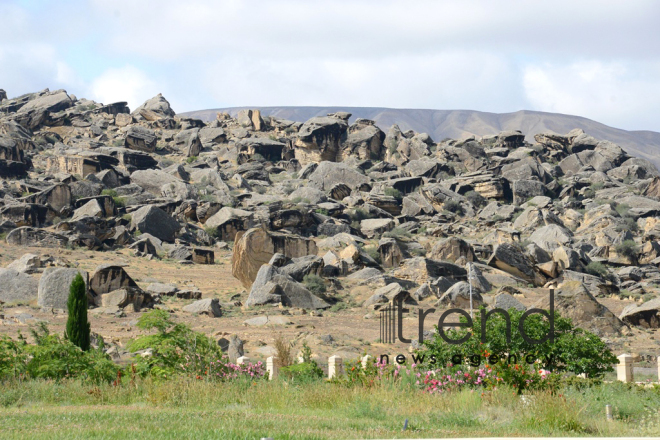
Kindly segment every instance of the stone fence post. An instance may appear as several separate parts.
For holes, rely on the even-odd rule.
[[[328,379],[332,379],[343,374],[343,362],[340,356],[335,355],[328,358]]]
[[[366,369],[368,364],[371,362],[372,356],[368,354],[361,358],[361,365],[363,369]]]
[[[250,362],[250,358],[246,356],[242,356],[237,358],[236,363],[238,365],[244,365]]]
[[[269,380],[273,380],[277,378],[279,374],[279,359],[275,356],[271,356],[267,358],[267,360],[266,364]]]
[[[617,380],[627,383],[633,382],[633,359],[631,355],[627,354],[623,354],[618,357],[619,363],[617,366]]]

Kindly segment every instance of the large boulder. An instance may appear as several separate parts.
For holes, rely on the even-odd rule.
[[[164,171],[148,169],[150,170],[138,170],[132,173],[130,177],[132,183],[136,184],[148,192],[158,197],[162,196],[162,190],[164,185],[182,183],[182,181],[176,177]]]
[[[488,262],[489,266],[494,267],[524,280],[537,286],[541,286],[545,284],[545,279],[541,274],[536,271],[533,263],[529,257],[524,253],[518,245],[510,243],[502,243],[496,247]]]
[[[470,307],[470,285],[466,282],[460,281],[449,288],[439,299],[438,304],[439,305],[462,308],[465,309]],[[472,290],[472,305],[473,309],[478,309],[483,303],[483,299],[480,293],[473,289]]]
[[[632,304],[624,308],[619,317],[624,323],[645,328],[660,328],[660,298],[655,298],[640,305]]]
[[[176,234],[179,230],[180,226],[178,222],[163,210],[153,205],[149,205],[141,208],[131,214],[131,226],[143,233],[148,233],[165,242],[173,242]]]
[[[555,292],[555,309],[561,317],[570,318],[575,326],[579,327],[592,332],[598,336],[606,336],[619,335],[626,325],[618,318],[606,307],[598,302],[596,299],[582,283],[578,281],[569,281],[563,283],[560,289]],[[545,310],[549,310],[549,296],[544,298],[534,306]]]
[[[104,264],[105,265],[98,266],[89,278],[89,290],[91,295],[98,298],[102,295],[122,288],[138,288],[138,286],[132,278],[127,273],[122,266],[118,265]]]
[[[47,268],[44,272],[38,284],[38,305],[47,308],[62,309],[66,310],[70,287],[72,282],[78,273],[82,275],[86,288],[88,287],[88,272],[73,268]]]
[[[30,275],[12,269],[4,268],[0,268],[0,302],[9,303],[17,303],[15,302],[25,303],[29,302],[37,298],[39,282]]]
[[[369,183],[370,179],[366,176],[347,164],[324,161],[323,160],[309,177],[310,184],[320,190],[328,192],[332,189],[334,185],[341,183],[346,185],[352,190],[358,189]]]
[[[205,221],[205,227],[216,228],[218,234],[218,238],[225,241],[234,241],[236,234],[240,231],[245,231],[254,226],[254,215],[252,212],[228,207],[224,207]]]
[[[258,305],[271,304],[281,304],[285,306],[307,309],[323,309],[329,307],[328,303],[314,295],[302,284],[296,281],[291,277],[283,273],[281,269],[271,264],[264,264],[260,268],[251,287],[250,293],[246,302],[246,306],[250,307]]]
[[[471,245],[461,238],[455,237],[449,237],[436,243],[431,250],[429,257],[436,260],[444,260],[454,262],[462,257],[469,262],[475,261],[476,257]]]
[[[132,114],[136,116],[141,116],[148,120],[156,120],[160,118],[170,117],[174,117],[175,113],[171,107],[169,102],[160,93],[154,97],[151,98],[135,109]]]
[[[26,226],[14,229],[7,235],[6,242],[11,245],[37,247],[63,247],[68,243],[68,238],[62,235],[41,229]]]
[[[326,117],[314,117],[304,123],[301,127],[298,133],[298,138],[295,144],[295,157],[302,164],[313,162],[330,161],[334,162],[342,160],[340,147],[342,138],[344,137],[348,128],[348,119],[351,115],[347,113],[330,114]]]
[[[183,311],[194,314],[201,314],[206,315],[210,317],[218,317],[222,316],[222,311],[219,303],[219,299],[215,298],[205,298],[207,299],[202,299],[183,307]]]
[[[546,251],[552,253],[555,249],[568,244],[572,241],[572,235],[571,231],[561,226],[555,224],[551,224],[540,228],[535,231],[528,239]]]
[[[155,152],[157,141],[157,139],[154,131],[141,126],[130,126],[127,131],[124,145],[126,148],[151,153]]]
[[[240,281],[246,288],[250,288],[261,266],[268,263],[275,253],[279,253],[288,258],[302,257],[308,255],[316,255],[318,251],[314,240],[297,235],[277,232],[270,232],[260,228],[253,228],[237,236],[232,257],[232,275]]]
[[[421,284],[429,280],[429,278],[445,277],[459,279],[467,279],[467,273],[466,269],[448,262],[434,260],[421,257],[416,257],[405,260],[400,267],[395,273],[396,277],[416,282],[417,284]]]

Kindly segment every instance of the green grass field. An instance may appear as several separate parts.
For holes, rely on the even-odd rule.
[[[251,383],[247,382],[215,383],[178,379],[158,384],[148,381],[119,387],[86,385],[78,382],[55,383],[42,381],[3,384],[0,390],[1,439],[182,439],[251,439],[271,436],[276,439],[364,438],[506,436],[660,436],[660,394],[657,390],[638,388],[618,383],[601,385],[579,391],[570,388],[557,395],[542,393],[528,395],[523,399],[507,387],[484,393],[469,390],[443,395],[431,395],[402,387],[348,388],[335,384],[319,382],[293,386],[283,381]],[[615,421],[606,422],[604,408],[607,403],[614,405]],[[402,431],[405,418],[409,420],[407,432]]]

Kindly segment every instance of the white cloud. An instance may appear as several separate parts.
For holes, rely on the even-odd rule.
[[[93,80],[89,87],[90,99],[107,104],[120,101],[126,101],[131,109],[134,109],[148,99],[159,93],[157,84],[139,69],[133,66],[128,65],[123,67],[109,69]]]
[[[523,83],[526,96],[533,109],[561,113],[582,115],[606,124],[625,127],[631,129],[648,129],[657,126],[657,115],[660,110],[660,62],[639,63],[634,65],[623,62],[605,62],[593,60],[572,63],[567,65],[547,64],[527,66],[524,71]]]

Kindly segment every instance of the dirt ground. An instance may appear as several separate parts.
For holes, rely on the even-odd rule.
[[[322,363],[330,355],[339,354],[346,359],[357,358],[365,353],[377,356],[384,354],[408,354],[409,345],[398,342],[394,345],[380,343],[379,315],[360,306],[373,292],[373,287],[359,286],[341,278],[341,289],[329,289],[328,295],[337,295],[349,306],[339,311],[337,307],[320,313],[272,306],[247,309],[235,303],[247,300],[247,293],[243,287],[231,274],[231,250],[216,250],[214,265],[184,265],[172,260],[150,260],[133,256],[131,251],[103,252],[80,250],[17,247],[2,243],[0,247],[0,265],[5,266],[27,253],[46,254],[67,260],[73,265],[91,273],[100,264],[122,264],[130,276],[144,289],[152,282],[172,283],[181,288],[195,287],[201,290],[204,298],[220,298],[224,316],[217,318],[197,316],[184,312],[180,309],[193,301],[165,298],[164,303],[178,322],[184,322],[194,329],[218,339],[237,333],[245,342],[246,355],[253,359],[263,360],[272,353],[274,340],[280,335],[294,343],[294,353],[300,348],[304,338],[312,348],[314,353]],[[8,334],[14,337],[20,332],[25,335],[29,334],[28,328],[40,320],[46,321],[52,332],[63,333],[66,315],[42,312],[34,299],[30,304],[16,306],[4,304],[0,312],[0,334]],[[123,347],[131,339],[142,333],[135,325],[142,312],[125,312],[126,317],[97,313],[90,309],[89,317],[93,331],[103,336],[105,340]],[[615,354],[627,352],[660,355],[660,330],[632,329],[629,335],[609,340]],[[404,335],[413,339],[417,334],[418,318],[414,310],[404,320]],[[630,301],[603,297],[600,301],[617,316]],[[522,289],[524,296],[517,298],[527,306],[534,304],[544,293],[530,289]],[[247,319],[265,315],[277,322],[259,326],[245,324]],[[442,312],[438,310],[425,319],[425,330],[431,330]],[[435,298],[431,298],[419,305],[425,309],[432,308]],[[16,318],[23,313],[32,317]]]

